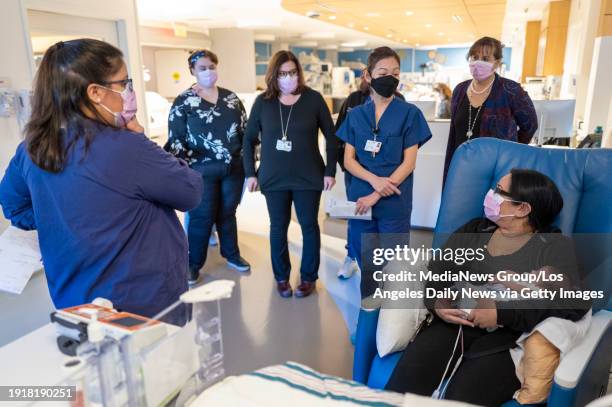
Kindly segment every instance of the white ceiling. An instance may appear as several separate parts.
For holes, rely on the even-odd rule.
[[[505,17],[504,19],[502,35],[502,42],[509,46],[521,46],[524,41],[524,29],[527,21],[537,20],[541,20],[543,11],[546,5],[551,0],[507,0]]]
[[[272,36],[277,40],[297,45],[316,47],[322,47],[357,41],[365,43],[364,47],[386,45],[398,47],[398,43],[382,38],[335,25],[289,12],[281,8],[281,0],[171,0],[137,0],[139,18],[142,25],[162,27],[172,27],[173,23],[183,23],[187,25],[189,30],[207,33],[209,29],[234,27],[252,29],[257,37],[266,38],[271,41]]]
[[[253,30],[257,39],[268,41],[276,40],[296,45],[324,48],[338,46],[346,42],[362,43],[352,48],[369,48],[386,44],[393,47],[404,47],[412,45],[372,35],[335,24],[330,24],[322,20],[310,18],[287,11],[281,7],[281,0],[171,0],[137,0],[139,17],[141,25],[171,28],[174,23],[185,23],[190,31],[208,33],[208,29],[237,27]],[[501,40],[508,46],[520,46],[524,40],[525,21],[541,19],[542,11],[549,0],[507,0]],[[371,1],[366,5],[373,6]]]

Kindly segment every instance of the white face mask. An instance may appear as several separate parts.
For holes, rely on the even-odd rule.
[[[218,77],[217,71],[214,69],[209,69],[202,71],[198,71],[196,75],[197,79],[199,85],[205,88],[210,88],[214,87],[217,81]]]
[[[296,89],[298,85],[298,78],[297,74],[295,75],[288,75],[283,77],[279,77],[278,80],[278,84],[280,89],[283,94],[288,94],[293,93]]]

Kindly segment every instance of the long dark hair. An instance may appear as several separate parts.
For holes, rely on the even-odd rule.
[[[549,230],[554,220],[561,211],[563,207],[563,198],[555,183],[547,176],[537,171],[526,169],[515,168],[510,171],[511,177],[510,187],[508,192],[510,197],[515,200],[528,203],[531,207],[531,211],[528,216],[529,224],[536,230],[542,232]]]
[[[32,102],[32,114],[25,130],[25,143],[30,157],[37,166],[46,171],[57,173],[63,171],[67,151],[78,138],[84,137],[86,150],[91,141],[91,125],[97,121],[104,124],[108,124],[104,118],[100,115],[87,94],[87,88],[92,83],[103,84],[121,69],[123,63],[121,51],[115,47],[102,41],[91,39],[79,39],[56,43],[46,51],[35,78]],[[70,144],[66,143],[65,136],[67,129],[74,130],[75,136]],[[96,117],[93,123],[83,112],[88,111]]]
[[[265,77],[265,80],[267,88],[264,92],[264,99],[268,99],[277,98],[281,92],[278,83],[278,75],[282,64],[291,61],[295,63],[298,74],[298,85],[293,94],[299,94],[303,92],[306,87],[303,71],[298,59],[291,51],[281,50],[274,54],[269,63]]]

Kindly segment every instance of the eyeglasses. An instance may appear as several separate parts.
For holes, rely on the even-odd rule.
[[[512,199],[509,192],[505,191],[498,185],[497,185],[494,190],[495,193],[504,197],[504,200],[516,203],[523,203],[523,201],[520,201]]]
[[[123,80],[111,81],[103,82],[103,84],[109,86],[115,84],[121,85],[124,91],[127,87],[131,92],[133,89],[133,80],[130,78],[128,78]]]
[[[468,62],[473,62],[478,61],[478,60],[492,63],[496,62],[496,58],[495,57],[491,55],[487,56],[482,56],[478,57],[478,56],[473,55],[468,57]]]
[[[281,78],[285,78],[291,76],[291,77],[296,76],[297,76],[298,72],[297,69],[294,69],[290,71],[279,71],[278,73],[278,77]]]

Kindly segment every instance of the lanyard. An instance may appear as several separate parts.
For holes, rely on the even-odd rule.
[[[380,129],[376,126],[377,127],[372,129],[373,137],[375,142],[377,141],[377,137]],[[372,157],[375,158],[376,154],[376,152],[374,151],[372,151]]]
[[[287,120],[286,127],[283,122],[282,105],[279,99],[279,109],[281,124],[282,140],[285,141],[287,140],[287,135],[291,114],[292,110],[295,103],[291,105],[289,113]]]

